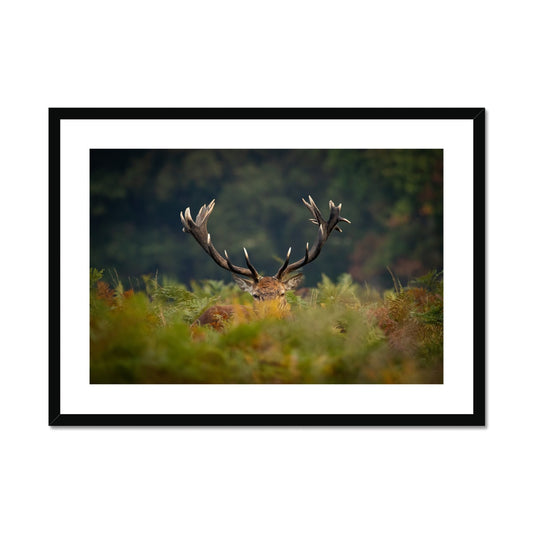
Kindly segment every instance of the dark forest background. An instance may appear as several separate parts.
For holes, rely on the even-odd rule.
[[[216,204],[208,225],[215,247],[222,253],[225,248],[234,264],[244,265],[242,246],[246,247],[255,267],[264,275],[275,274],[290,245],[293,260],[303,255],[306,241],[313,244],[317,227],[309,222],[310,214],[301,201],[310,194],[327,219],[328,201],[343,202],[342,215],[353,223],[342,225],[343,233],[333,232],[317,260],[304,268],[306,286],[314,286],[324,273],[334,279],[341,273],[349,272],[354,281],[383,288],[392,286],[387,267],[403,282],[434,269],[441,270],[443,258],[443,153],[441,149],[349,150],[128,150],[92,149],[90,155],[91,267],[117,272],[122,281],[136,279],[145,274],[156,274],[184,283],[209,278],[230,281],[232,275],[214,264],[191,236],[182,232],[179,212],[190,206],[194,218],[202,205],[216,198]]]

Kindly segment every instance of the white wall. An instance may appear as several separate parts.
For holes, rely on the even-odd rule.
[[[1,502],[0,527],[3,531],[106,532],[129,531],[400,531],[419,532],[504,530],[524,532],[530,522],[531,446],[531,397],[530,288],[531,118],[531,34],[526,2],[363,2],[237,2],[154,2],[21,2],[4,7],[0,34],[2,57],[1,163],[2,167],[2,329],[4,336],[1,394],[3,436],[0,469]],[[47,426],[47,112],[49,106],[174,106],[487,107],[488,223],[488,425],[487,429],[52,429]]]

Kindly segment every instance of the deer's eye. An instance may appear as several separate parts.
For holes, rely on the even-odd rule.
[[[252,295],[254,299],[259,300],[260,298],[261,297],[257,294],[254,294]]]

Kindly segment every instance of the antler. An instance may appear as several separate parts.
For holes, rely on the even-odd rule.
[[[257,271],[250,262],[246,248],[244,248],[244,253],[246,262],[248,269],[233,265],[230,261],[226,250],[224,250],[225,258],[216,250],[211,240],[210,235],[207,230],[207,221],[214,208],[215,200],[213,199],[208,206],[204,205],[201,207],[195,220],[192,219],[189,207],[187,207],[184,214],[180,211],[180,216],[183,227],[183,231],[192,235],[200,245],[211,257],[219,266],[233,273],[254,279],[257,283],[261,277]]]
[[[340,216],[341,202],[337,207],[330,199],[329,204],[330,212],[329,219],[326,221],[310,195],[308,203],[304,198],[302,201],[311,212],[313,216],[310,221],[319,226],[317,237],[311,249],[309,249],[309,243],[306,244],[305,256],[289,265],[289,260],[291,252],[291,248],[288,250],[285,261],[274,277],[280,280],[288,274],[298,269],[316,259],[320,253],[322,247],[334,229],[342,233],[342,229],[336,225],[340,222],[352,223],[349,220]]]

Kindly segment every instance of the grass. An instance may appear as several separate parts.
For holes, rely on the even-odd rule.
[[[103,281],[103,272],[91,268],[91,324],[90,331],[91,353],[91,383],[278,383],[442,383],[443,345],[443,285],[441,276],[434,271],[403,288],[396,279],[394,289],[381,293],[354,283],[347,274],[334,281],[324,276],[321,283],[301,295],[290,293],[287,298],[292,308],[289,316],[280,317],[273,313],[251,320],[238,316],[221,331],[190,325],[204,310],[215,303],[239,303],[252,306],[252,298],[233,285],[211,280],[194,283],[191,290],[180,284],[147,276],[133,287],[126,290],[116,274],[110,283]]]

